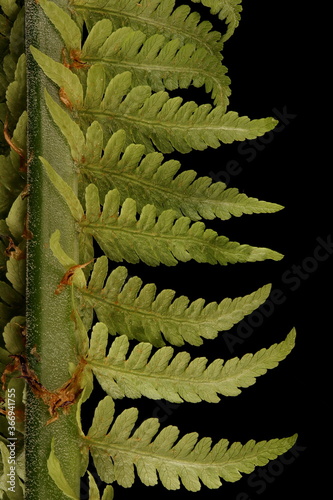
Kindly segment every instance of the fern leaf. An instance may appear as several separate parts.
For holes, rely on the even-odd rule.
[[[137,264],[140,260],[149,265],[156,266],[161,263],[170,266],[176,265],[178,261],[185,262],[194,259],[196,262],[225,265],[229,263],[261,261],[267,259],[280,260],[282,255],[272,250],[244,245],[234,242],[210,229],[206,229],[202,221],[191,224],[189,217],[178,217],[173,210],[163,211],[158,218],[154,205],[146,205],[137,220],[137,210],[135,201],[130,198],[126,199],[119,213],[120,203],[120,196],[117,190],[109,191],[105,198],[103,212],[100,214],[100,204],[98,190],[96,186],[92,184],[86,188],[86,216],[79,223],[82,232],[93,237],[107,256],[112,260],[119,262],[125,261]]]
[[[92,28],[81,50],[81,36],[80,29],[67,13],[53,3],[46,0],[42,0],[41,5],[51,21],[59,31],[70,54],[82,64],[104,63],[108,78],[114,77],[117,73],[127,70],[133,72],[133,86],[144,84],[150,85],[153,91],[168,90],[174,90],[178,88],[187,88],[191,85],[198,87],[205,86],[206,92],[211,92],[215,103],[222,105],[226,108],[228,101],[230,80],[226,75],[226,69],[216,57],[207,52],[206,48],[198,47],[192,43],[183,44],[179,38],[169,40],[160,33],[149,36],[137,29],[126,26],[114,31],[112,23],[108,18],[98,21]]]
[[[19,241],[21,241],[23,237],[25,230],[25,216],[26,212],[27,200],[20,195],[19,195],[13,203],[5,220],[8,227],[12,236]]]
[[[216,57],[212,56],[202,47],[198,48],[193,44],[183,44],[179,39],[167,40],[163,35],[157,34],[148,37],[140,31],[125,27],[112,33],[112,23],[107,28],[105,21],[101,21],[94,26],[87,39],[80,55],[80,60],[89,64],[104,63],[109,79],[124,71],[131,71],[133,78],[133,86],[149,84],[154,92],[165,90],[174,90],[178,88],[187,88],[191,85],[198,87],[205,87],[206,92],[212,92],[212,98],[216,105],[221,105],[225,111],[229,101],[230,90],[229,88],[230,80],[226,75],[226,69]],[[98,31],[100,46],[96,48],[96,35]],[[105,31],[105,40],[101,39],[102,25]],[[94,40],[90,44],[90,38]]]
[[[15,74],[14,79],[7,88],[6,95],[6,103],[12,120],[16,122],[25,110],[26,106],[26,58],[24,53],[19,58],[15,70]]]
[[[125,25],[137,30],[143,31],[149,36],[156,34],[161,34],[169,39],[179,38],[184,43],[192,43],[199,47],[203,47],[211,54],[215,55],[215,57],[220,58],[220,52],[223,46],[220,33],[213,30],[212,24],[207,21],[201,21],[200,16],[197,12],[191,12],[190,6],[182,5],[175,9],[175,0],[143,0],[139,2],[135,0],[98,0],[94,2],[94,6],[85,0],[74,0],[70,5],[74,8],[77,15],[81,15],[90,30],[96,22],[102,19],[110,19],[116,29]]]
[[[3,333],[3,337],[6,349],[9,353],[14,354],[20,354],[24,352],[25,348],[24,341],[25,339],[23,333],[24,328],[25,324],[25,317],[21,316],[14,316],[11,320],[5,327]]]
[[[68,206],[74,218],[78,222],[82,235],[94,238],[108,257],[117,262],[125,260],[130,263],[138,263],[140,260],[149,265],[156,266],[162,263],[169,266],[177,265],[178,261],[185,262],[192,260],[202,263],[218,264],[225,265],[229,263],[261,261],[267,259],[279,260],[283,257],[280,253],[266,248],[257,247],[230,241],[226,236],[219,236],[214,230],[206,229],[203,222],[196,222],[191,225],[191,220],[185,216],[177,218],[177,214],[172,210],[164,210],[158,218],[156,208],[152,205],[146,205],[137,220],[137,212],[136,203],[132,198],[127,198],[120,209],[120,196],[117,190],[109,191],[105,198],[103,212],[100,212],[100,202],[98,189],[93,183],[86,188],[86,212],[84,218],[82,206],[72,190],[44,158],[40,158],[50,179]],[[83,246],[89,246],[88,239]],[[89,247],[92,249],[92,240]]]
[[[45,97],[48,108],[55,122],[65,137],[71,149],[71,153],[77,166],[79,177],[79,199],[83,199],[83,187],[91,183],[96,184],[99,189],[101,196],[105,196],[109,190],[116,188],[120,193],[122,203],[127,198],[134,198],[140,211],[148,202],[153,202],[159,215],[164,209],[174,209],[179,216],[183,215],[189,217],[193,220],[220,218],[226,220],[233,216],[256,213],[271,213],[283,209],[281,205],[262,201],[239,192],[236,188],[229,188],[222,182],[213,183],[211,177],[204,177],[196,178],[195,170],[188,170],[176,175],[182,166],[177,160],[169,160],[163,163],[164,158],[161,153],[155,152],[144,155],[145,149],[143,145],[137,144],[131,144],[126,147],[127,141],[125,132],[120,130],[112,134],[105,147],[103,130],[100,124],[95,121],[88,128],[85,136],[74,120],[46,93]]]
[[[143,285],[142,280],[135,276],[127,280],[127,269],[121,266],[112,271],[107,280],[108,265],[106,257],[100,257],[95,264],[88,286],[84,288],[78,287],[83,300],[85,313],[92,306],[99,320],[107,325],[110,334],[124,334],[131,338],[149,342],[156,346],[164,345],[164,339],[171,344],[179,346],[187,342],[193,345],[202,345],[202,338],[209,339],[215,338],[219,331],[224,331],[229,329],[236,323],[259,307],[268,297],[270,290],[269,284],[246,296],[233,299],[227,298],[218,303],[214,302],[206,304],[204,299],[200,298],[192,302],[185,296],[175,297],[175,291],[168,289],[163,290],[157,294],[155,284],[149,284]]]
[[[125,130],[129,141],[144,144],[148,151],[153,151],[153,145],[163,153],[170,153],[175,150],[184,153],[189,153],[192,149],[203,150],[208,147],[217,148],[222,143],[230,143],[247,139],[253,139],[264,134],[276,126],[277,120],[269,118],[251,120],[247,117],[241,117],[235,112],[225,112],[222,106],[213,107],[208,104],[198,106],[195,102],[191,101],[182,104],[183,100],[179,97],[170,98],[167,92],[162,91],[152,94],[149,86],[138,86],[131,89],[132,77],[130,72],[124,72],[113,78],[107,86],[99,104],[97,103],[96,84],[96,70],[93,65],[88,72],[87,89],[87,94],[94,93],[96,101],[92,104],[86,97],[83,109],[78,109],[78,113],[84,123],[89,124],[96,119],[113,132],[121,128]],[[94,77],[89,80],[89,74],[92,70]]]
[[[25,249],[25,241],[23,241],[18,245],[17,245],[14,251],[10,252],[10,256],[6,263],[6,277],[9,282],[16,292],[18,292],[24,298],[26,291],[26,272]]]
[[[36,61],[40,66],[48,77],[53,81],[64,91],[69,102],[74,106],[82,107],[83,99],[83,89],[78,76],[62,64],[55,61],[36,48],[32,46],[30,48],[31,53]]]
[[[51,449],[50,454],[47,460],[47,466],[49,474],[59,489],[64,495],[73,500],[79,500],[79,498],[75,492],[73,491],[66,478],[64,474],[62,469],[61,464],[55,453],[54,444],[54,438],[52,438],[51,445]]]
[[[172,490],[179,489],[181,484],[189,491],[199,491],[202,484],[211,489],[221,487],[221,480],[234,482],[240,479],[243,473],[249,474],[258,466],[263,466],[292,447],[297,436],[258,442],[251,440],[244,445],[238,442],[231,444],[225,438],[212,445],[212,439],[205,437],[200,439],[196,432],[185,435],[179,439],[179,430],[173,426],[167,426],[159,432],[159,424],[157,419],[151,418],[137,426],[138,411],[133,407],[122,412],[114,421],[108,422],[111,427],[106,436],[94,437],[96,433],[106,427],[104,417],[102,425],[98,416],[94,419],[84,444],[90,449],[97,471],[103,481],[107,482],[111,479],[124,487],[130,487],[135,479],[134,468],[143,483],[148,486],[156,485],[159,479],[165,488]],[[114,404],[111,397],[107,396],[100,404],[110,415],[114,410]]]
[[[9,17],[10,19],[14,19],[17,15],[19,11],[19,7],[16,2],[15,0],[1,0],[0,2],[0,6],[5,15]]]
[[[218,18],[226,22],[227,28],[226,32],[222,38],[223,42],[230,38],[239,24],[240,18],[240,14],[242,10],[241,4],[242,0],[190,0],[194,3],[200,3],[210,9],[211,14],[218,15]]]
[[[108,334],[106,330],[101,334],[95,327],[92,332],[91,343],[99,346],[98,353],[96,357],[96,348],[88,353],[87,362],[101,386],[111,398],[139,398],[143,396],[153,399],[164,399],[171,402],[178,403],[185,401],[194,403],[202,401],[217,403],[220,399],[219,394],[226,396],[235,396],[241,393],[241,389],[253,385],[256,381],[256,377],[263,375],[270,369],[275,368],[291,351],[295,343],[295,331],[290,332],[286,339],[279,344],[275,344],[267,349],[262,349],[254,354],[247,354],[240,359],[236,357],[225,362],[221,359],[217,359],[207,366],[207,359],[202,357],[191,360],[188,353],[182,352],[173,357],[174,351],[171,347],[163,347],[156,351],[151,357],[152,345],[148,343],[138,343],[127,358],[129,343],[127,336],[120,336],[115,339],[106,357],[105,352],[108,339]],[[101,357],[101,348],[104,352]]]
[[[40,160],[44,167],[51,181],[55,187],[65,200],[75,220],[80,221],[84,214],[82,206],[69,185],[67,184],[43,157],[40,157]]]
[[[21,168],[19,154],[12,149],[8,155],[0,155],[0,218],[8,215],[10,208],[14,201],[22,191],[26,183],[25,175]],[[15,145],[23,151],[25,150],[25,137],[27,117],[26,112],[23,112],[16,124],[13,135],[12,140]]]
[[[61,8],[58,5],[51,1],[45,0],[38,0],[39,5],[41,6],[47,16],[51,21],[58,31],[62,38],[64,42],[66,47],[75,50],[80,50],[81,46],[81,39],[82,37],[81,30],[74,20]]]
[[[223,106],[212,108],[211,104],[198,105],[191,100],[182,105],[183,100],[179,97],[171,98],[167,92],[161,91],[153,94],[149,86],[139,86],[132,88],[132,74],[127,71],[117,75],[105,86],[105,73],[103,65],[95,64],[88,71],[85,99],[82,103],[83,89],[76,74],[69,69],[32,47],[32,53],[46,75],[64,91],[70,102],[70,107],[75,109],[83,125],[89,126],[95,119],[103,124],[106,130],[113,132],[119,129],[124,129],[130,142],[144,144],[149,152],[154,150],[154,146],[162,152],[171,153],[174,149],[186,154],[193,149],[203,150],[208,147],[217,148],[222,143],[230,143],[247,139],[253,139],[264,134],[276,126],[277,121],[272,118],[250,120],[247,116],[240,117],[236,112],[225,112]]]
[[[0,281],[0,295],[1,299],[0,304],[0,330],[3,331],[6,325],[11,321],[13,317],[22,317],[25,313],[23,300],[22,295],[18,292],[11,286],[5,282]]]
[[[89,500],[113,500],[114,496],[113,492],[113,488],[111,485],[107,485],[104,490],[103,493],[102,497],[100,497],[100,492],[93,475],[88,471],[89,485]]]

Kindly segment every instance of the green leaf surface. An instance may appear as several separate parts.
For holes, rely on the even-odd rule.
[[[45,13],[57,30],[61,36],[65,44],[66,48],[75,50],[79,50],[81,46],[81,39],[82,37],[81,30],[72,18],[61,8],[53,2],[46,0],[38,0],[39,5],[42,7]]]
[[[165,210],[157,217],[156,208],[152,205],[145,205],[137,219],[137,207],[135,201],[129,198],[125,200],[120,209],[120,196],[117,190],[109,191],[105,198],[102,213],[100,209],[100,201],[97,187],[91,183],[86,190],[86,217],[79,222],[82,232],[93,236],[105,254],[112,260],[118,262],[126,261],[130,263],[138,263],[140,260],[149,265],[156,266],[162,263],[169,266],[175,266],[178,261],[185,262],[192,260],[203,263],[218,264],[225,265],[229,263],[261,261],[267,259],[280,260],[283,256],[275,251],[230,241],[227,237],[218,235],[215,231],[206,228],[203,222],[196,222],[192,224],[190,219],[186,217],[178,217],[174,210]]]
[[[170,153],[175,150],[185,154],[193,150],[204,150],[208,147],[217,148],[223,143],[227,144],[236,141],[242,141],[260,136],[271,130],[276,126],[277,122],[274,118],[267,118],[250,120],[247,116],[239,116],[236,112],[230,111],[226,113],[223,106],[217,106],[213,108],[210,104],[197,105],[194,101],[183,102],[183,98],[177,97],[170,98],[167,92],[163,91],[152,93],[151,88],[145,84],[132,88],[132,74],[126,70],[112,79],[108,84],[99,105],[95,104],[93,108],[89,106],[90,102],[84,102],[84,107],[77,110],[84,125],[88,126],[92,121],[97,120],[103,124],[105,128],[114,132],[120,129],[124,129],[130,142],[145,144],[147,151],[152,151],[154,146],[163,153]],[[91,67],[88,72],[87,89],[88,95],[90,85],[95,85],[94,79],[89,80],[89,74],[95,67]]]
[[[21,316],[13,317],[10,322],[5,326],[3,333],[3,337],[5,342],[5,346],[8,351],[12,354],[20,354],[24,353],[25,347],[25,339],[23,330],[25,326],[25,317]]]
[[[21,241],[25,230],[25,219],[27,204],[27,200],[20,195],[19,195],[13,203],[11,207],[8,215],[5,220],[8,227],[12,235],[17,241]]]
[[[51,477],[61,491],[68,497],[74,500],[79,500],[79,498],[72,489],[69,484],[62,470],[60,462],[55,453],[54,439],[52,439],[51,444],[51,449],[50,454],[47,460],[47,465],[48,471]]]
[[[5,14],[10,18],[13,19],[17,15],[19,11],[19,7],[16,2],[15,0],[0,0],[0,6]]]
[[[225,42],[232,35],[239,24],[240,19],[242,10],[242,5],[241,7],[242,0],[190,0],[194,3],[200,3],[206,7],[210,8],[211,15],[218,15],[219,20],[225,21],[227,26],[227,30],[221,39]]]
[[[107,278],[108,266],[106,257],[100,257],[95,264],[88,286],[79,290],[82,295],[82,311],[93,307],[99,320],[107,325],[109,331],[112,335],[123,334],[141,341],[147,341],[156,346],[160,346],[166,342],[179,346],[187,342],[193,345],[202,345],[203,338],[208,339],[215,338],[219,331],[226,331],[265,302],[270,292],[270,284],[246,296],[233,299],[226,298],[219,303],[215,302],[206,303],[204,299],[200,298],[192,302],[185,296],[176,297],[176,291],[169,289],[165,289],[158,293],[155,285],[151,283],[143,286],[142,280],[135,276],[127,280],[127,271],[125,267],[117,267]]]
[[[178,88],[187,88],[191,85],[198,87],[204,87],[206,92],[211,92],[215,104],[226,108],[229,102],[230,88],[229,90],[230,79],[226,75],[227,70],[215,56],[210,54],[202,47],[197,47],[192,43],[183,44],[179,38],[169,40],[159,33],[148,37],[143,32],[126,27],[113,31],[111,22],[107,26],[107,19],[95,24],[84,44],[80,56],[81,61],[90,65],[102,63],[109,79],[124,71],[131,71],[133,78],[133,86],[148,84],[155,92],[163,90],[174,90]]]
[[[170,490],[178,490],[182,484],[188,491],[200,491],[202,484],[211,489],[221,486],[221,480],[234,482],[240,479],[244,473],[250,474],[256,466],[264,466],[269,461],[284,453],[294,445],[297,435],[286,438],[257,442],[251,440],[243,445],[237,441],[230,445],[227,439],[222,439],[213,446],[211,438],[199,438],[198,434],[194,432],[185,435],[179,439],[179,430],[173,426],[166,427],[159,432],[159,426],[158,419],[151,418],[137,425],[138,412],[134,407],[124,411],[115,419],[109,432],[103,437],[94,439],[88,438],[86,444],[91,451],[97,471],[102,478],[107,474],[124,487],[130,487],[135,481],[135,469],[139,478],[146,486],[154,486],[160,480],[164,487]],[[103,463],[94,458],[104,456]]]
[[[46,104],[51,114],[54,121],[58,126],[60,130],[67,140],[71,150],[72,155],[75,161],[81,160],[84,153],[85,139],[84,135],[82,131],[75,121],[73,121],[67,111],[65,110],[55,102],[47,91],[45,89],[44,95]]]
[[[226,220],[233,216],[256,213],[270,213],[282,210],[282,206],[278,204],[262,201],[239,192],[237,188],[227,188],[226,184],[219,182],[213,183],[211,176],[197,177],[195,170],[188,170],[178,173],[181,168],[180,162],[175,160],[164,161],[162,153],[155,152],[145,155],[145,146],[138,144],[131,144],[126,147],[127,141],[125,130],[120,130],[112,134],[104,147],[104,134],[101,125],[95,121],[88,127],[85,137],[78,125],[50,96],[46,96],[47,103],[52,117],[65,137],[71,149],[71,153],[78,168],[79,180],[79,197],[81,201],[84,196],[84,186],[90,183],[96,184],[99,189],[101,196],[105,196],[110,189],[118,188],[122,204],[126,198],[134,198],[140,211],[147,203],[153,203],[159,215],[164,209],[173,209],[180,215],[188,216],[193,220],[220,218]]]
[[[34,56],[44,71],[68,96],[71,107],[75,108],[84,126],[89,126],[93,120],[100,121],[106,129],[114,132],[120,129],[125,129],[129,141],[144,144],[149,152],[155,147],[163,153],[170,153],[175,150],[184,153],[194,150],[203,150],[208,147],[217,148],[223,143],[230,143],[258,137],[273,129],[278,122],[273,118],[267,118],[251,120],[232,111],[226,113],[223,106],[213,107],[209,104],[197,105],[193,100],[183,104],[183,99],[179,97],[170,98],[168,93],[164,91],[153,93],[148,85],[140,85],[132,88],[132,73],[127,71],[117,75],[104,87],[105,79],[103,65],[99,64],[90,67],[87,76],[87,85],[84,102],[82,101],[83,89],[76,75],[67,68],[41,53],[36,49],[32,49]]]
[[[31,46],[30,50],[34,58],[46,75],[60,87],[65,93],[68,100],[72,106],[81,107],[83,102],[83,89],[78,76],[75,74],[68,68],[62,64],[57,62],[36,48]]]
[[[84,214],[83,209],[79,201],[75,195],[72,189],[61,177],[52,167],[49,163],[45,158],[39,157],[40,160],[43,165],[47,174],[54,186],[62,197],[63,197],[67,204],[73,217],[76,221],[80,221]]]
[[[175,0],[143,0],[139,2],[136,0],[97,0],[94,2],[95,8],[92,12],[90,2],[86,0],[75,0],[72,2],[77,14],[82,16],[85,20],[90,30],[96,22],[102,19],[111,19],[115,29],[126,25],[136,30],[141,30],[150,36],[158,33],[170,39],[179,38],[184,43],[192,43],[198,46],[204,47],[209,53],[214,54],[217,58],[221,57],[220,52],[223,46],[220,33],[214,30],[212,25],[208,20],[201,21],[200,15],[196,12],[191,11],[190,7],[186,5],[181,5],[175,8]]]
[[[227,361],[216,359],[207,366],[207,358],[201,357],[191,359],[189,353],[183,352],[174,355],[173,349],[169,347],[163,347],[151,355],[153,345],[146,343],[140,343],[136,345],[128,356],[129,342],[127,336],[117,337],[113,342],[106,357],[105,352],[107,337],[94,330],[91,342],[100,346],[104,351],[104,355],[96,354],[96,348],[88,353],[88,363],[101,386],[111,398],[139,398],[143,396],[153,399],[164,399],[171,402],[178,403],[185,401],[195,403],[202,401],[217,403],[220,399],[219,395],[228,396],[236,396],[241,393],[241,388],[249,387],[256,382],[256,378],[266,373],[268,369],[275,368],[293,349],[295,342],[295,333],[293,329],[285,340],[266,349],[262,349],[254,354],[247,354],[240,358],[233,358]],[[108,423],[102,420],[97,427],[101,432],[106,434],[108,429]],[[103,420],[107,418],[107,410],[101,410]],[[94,437],[98,436],[95,430]]]
[[[11,115],[11,120],[17,121],[24,111],[26,107],[26,57],[24,53],[19,57],[15,71],[15,80],[11,82],[7,88],[6,95],[6,102],[9,111]]]

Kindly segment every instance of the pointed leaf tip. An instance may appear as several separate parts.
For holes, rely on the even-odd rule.
[[[82,206],[71,187],[65,182],[62,178],[53,168],[46,159],[40,156],[39,158],[42,163],[47,174],[50,180],[59,193],[63,198],[69,208],[72,215],[76,221],[80,221],[83,217],[84,213]]]
[[[50,476],[61,491],[68,497],[74,500],[79,500],[79,498],[72,489],[64,475],[60,462],[55,453],[54,438],[52,438],[51,445],[51,449],[50,454],[47,460],[47,465],[48,471]]]

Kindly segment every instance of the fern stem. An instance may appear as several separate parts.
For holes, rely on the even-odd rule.
[[[28,127],[28,180],[30,191],[28,207],[29,227],[31,238],[28,242],[27,295],[27,355],[28,365],[36,374],[40,383],[48,391],[54,391],[60,387],[70,378],[69,363],[77,364],[75,349],[73,325],[70,316],[72,308],[70,290],[65,290],[58,297],[54,292],[64,272],[62,267],[55,261],[49,248],[49,236],[57,227],[62,233],[64,247],[70,257],[75,258],[78,252],[73,219],[63,201],[52,188],[44,173],[39,160],[39,156],[53,159],[59,173],[75,191],[76,180],[71,158],[60,132],[54,125],[47,111],[43,98],[45,87],[55,96],[55,88],[43,74],[29,53],[30,44],[36,46],[41,50],[60,58],[62,44],[58,35],[34,0],[28,0],[26,4],[26,17],[28,109],[29,118]],[[62,494],[49,475],[46,460],[50,453],[52,437],[55,442],[55,452],[60,462],[66,478],[73,491],[79,496],[80,478],[78,473],[80,461],[77,426],[75,416],[75,407],[71,406],[69,414],[59,413],[59,419],[47,425],[50,415],[47,405],[34,393],[28,380],[26,427],[26,500],[64,500],[69,497]]]

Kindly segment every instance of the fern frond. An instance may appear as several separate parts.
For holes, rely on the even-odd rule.
[[[176,265],[178,261],[185,262],[194,259],[196,262],[225,265],[229,263],[261,261],[267,259],[280,260],[282,255],[269,249],[253,247],[229,241],[225,236],[219,236],[214,230],[206,229],[204,223],[196,222],[191,225],[191,220],[186,217],[177,217],[176,213],[172,210],[163,211],[157,218],[156,208],[152,205],[146,205],[142,210],[138,220],[136,203],[133,199],[127,198],[120,209],[120,196],[117,190],[109,191],[105,198],[103,212],[100,214],[100,204],[98,190],[96,186],[92,184],[86,188],[86,216],[79,224],[82,232],[93,237],[107,256],[112,260],[119,262],[125,260],[130,263],[138,263],[140,260],[149,265],[155,266],[161,263],[171,266]]]
[[[24,316],[25,312],[24,302],[22,295],[18,292],[11,286],[8,283],[0,281],[0,330],[3,331],[5,327],[12,319],[14,317]]]
[[[247,354],[240,359],[236,357],[225,362],[221,359],[216,359],[207,366],[207,358],[201,357],[192,360],[187,352],[182,352],[173,357],[175,351],[170,347],[163,347],[156,351],[151,357],[152,345],[148,343],[140,343],[136,345],[128,357],[129,341],[127,336],[117,337],[113,342],[106,357],[105,355],[108,339],[108,330],[98,332],[93,329],[91,339],[92,352],[88,351],[87,362],[104,391],[114,399],[123,397],[136,398],[143,396],[153,399],[164,399],[171,402],[178,403],[185,401],[194,403],[204,401],[216,403],[221,400],[218,395],[229,396],[235,396],[241,393],[241,389],[253,385],[256,381],[256,377],[263,375],[270,369],[275,368],[293,349],[295,342],[295,331],[291,331],[285,340],[266,349],[262,349],[254,354]]]
[[[77,167],[79,178],[78,185],[80,201],[84,196],[84,187],[90,183],[96,184],[99,189],[101,196],[105,196],[109,190],[116,188],[120,193],[122,202],[129,197],[136,200],[139,212],[149,201],[154,204],[159,215],[164,209],[174,209],[177,214],[189,217],[193,220],[220,218],[226,220],[233,216],[256,213],[272,213],[282,209],[281,205],[273,203],[262,201],[239,192],[237,188],[229,188],[222,182],[213,183],[211,177],[204,177],[196,178],[197,174],[194,170],[188,170],[176,175],[181,167],[180,162],[171,159],[163,163],[164,158],[161,153],[155,152],[144,155],[145,147],[139,144],[132,144],[126,147],[127,141],[125,132],[120,130],[111,135],[105,146],[102,126],[96,121],[89,126],[85,135],[65,110],[55,103],[49,94],[45,93],[46,102],[53,119],[65,137],[70,147],[72,155]]]
[[[205,300],[200,298],[192,302],[185,296],[176,297],[176,292],[170,289],[163,290],[157,294],[156,286],[152,283],[144,285],[139,277],[132,277],[127,280],[127,269],[121,266],[114,269],[107,278],[108,264],[106,257],[99,257],[95,264],[87,287],[78,287],[82,299],[83,307],[85,314],[92,306],[99,320],[107,325],[110,335],[124,334],[131,338],[149,342],[158,347],[164,345],[164,339],[171,344],[180,346],[187,342],[193,345],[202,345],[202,339],[214,339],[220,331],[226,331],[260,306],[267,298],[270,292],[270,284],[246,296],[233,299],[226,298],[219,303],[213,302],[206,304]]]
[[[86,188],[86,213],[84,218],[79,218],[81,211],[76,209],[75,195],[70,196],[70,192],[59,191],[64,198],[79,224],[82,234],[88,235],[96,240],[105,254],[112,260],[119,262],[125,261],[137,264],[140,260],[149,265],[156,266],[162,263],[171,266],[176,265],[178,261],[186,262],[192,259],[198,262],[225,265],[229,263],[261,261],[267,259],[280,260],[282,255],[274,251],[264,248],[253,247],[229,241],[226,237],[220,236],[214,231],[206,228],[202,222],[196,222],[191,225],[190,219],[186,217],[178,217],[173,210],[164,210],[158,218],[154,205],[145,205],[138,220],[135,200],[129,198],[125,200],[119,214],[120,202],[120,196],[117,190],[109,191],[105,198],[103,213],[100,213],[100,203],[98,189],[93,183]],[[52,169],[44,159],[43,163],[49,174]],[[53,179],[58,178],[53,172]]]
[[[0,7],[5,15],[11,20],[14,20],[17,16],[19,12],[20,9],[15,0],[0,0]]]
[[[16,123],[26,108],[26,57],[23,53],[19,58],[15,70],[15,76],[13,81],[9,85],[6,92],[6,102],[12,121],[13,119]]]
[[[9,130],[13,131],[17,121],[22,112],[25,108],[25,101],[24,96],[25,92],[24,37],[24,7],[20,8],[15,2],[4,2],[1,7],[5,15],[1,18],[3,21],[3,30],[4,38],[0,33],[0,153],[6,153],[8,146],[4,137],[4,124],[8,121]],[[16,100],[12,101],[14,96],[13,91],[16,86],[17,93]],[[11,111],[8,107],[13,108],[14,115],[12,116]]]
[[[100,497],[100,492],[93,475],[88,471],[89,485],[89,500],[113,500],[114,496],[114,493],[113,488],[111,485],[107,485],[104,490],[103,493],[102,497]]]
[[[64,474],[59,460],[55,453],[54,438],[52,438],[51,443],[51,449],[50,454],[47,460],[47,465],[48,473],[59,489],[59,494],[62,493],[67,497],[73,500],[79,500],[78,496],[73,490],[69,484]]]
[[[224,107],[218,106],[212,108],[211,104],[198,105],[192,101],[182,104],[183,99],[179,97],[170,98],[168,93],[163,91],[152,94],[150,87],[146,86],[139,86],[132,88],[132,76],[130,72],[124,72],[114,77],[105,89],[101,86],[99,90],[99,96],[96,90],[96,81],[102,81],[103,66],[96,65],[91,67],[88,73],[86,94],[83,108],[78,109],[78,115],[87,126],[95,119],[101,122],[107,130],[115,131],[119,129],[125,129],[129,141],[146,145],[147,151],[154,151],[154,146],[163,153],[170,153],[175,150],[185,154],[193,150],[203,150],[208,147],[217,148],[223,143],[230,143],[247,139],[253,139],[264,134],[276,126],[276,119],[268,118],[251,120],[232,111],[225,113]]]
[[[200,3],[210,9],[211,14],[218,15],[219,19],[226,22],[227,28],[226,32],[222,38],[223,42],[230,38],[239,24],[240,19],[242,10],[242,5],[241,7],[242,0],[190,0],[194,3]]]
[[[252,120],[244,116],[240,117],[236,112],[225,112],[222,106],[211,107],[210,103],[198,106],[193,100],[182,105],[183,99],[179,97],[170,98],[168,92],[162,91],[152,94],[150,86],[139,86],[132,88],[132,74],[126,71],[116,76],[107,84],[104,66],[96,63],[88,70],[86,93],[83,101],[83,88],[77,76],[69,69],[32,47],[32,54],[47,76],[57,84],[67,96],[68,106],[74,109],[82,125],[89,126],[95,119],[103,124],[108,133],[124,129],[130,142],[144,144],[148,151],[153,151],[155,147],[165,153],[171,153],[174,149],[186,154],[193,149],[203,150],[208,147],[217,148],[223,143],[253,139],[264,134],[276,126],[277,121],[272,118],[256,119]]]
[[[178,88],[187,88],[191,85],[198,87],[205,86],[206,92],[212,92],[212,97],[216,105],[222,105],[226,109],[228,102],[230,80],[226,75],[226,69],[216,57],[207,52],[205,48],[199,47],[192,43],[185,44],[178,38],[171,40],[159,33],[149,36],[139,30],[127,26],[114,30],[112,22],[108,19],[99,20],[92,28],[81,49],[80,43],[81,33],[79,28],[69,15],[53,3],[46,0],[42,0],[41,5],[46,13],[61,35],[74,65],[79,60],[82,67],[88,67],[93,64],[102,63],[105,67],[108,79],[123,71],[130,70],[133,76],[133,86],[149,84],[153,91],[168,90],[174,90]]]
[[[230,445],[228,440],[222,439],[212,446],[212,439],[206,437],[199,439],[198,433],[194,432],[185,435],[179,439],[179,429],[174,426],[167,426],[159,432],[159,423],[157,418],[147,419],[137,427],[138,410],[133,407],[124,411],[113,421],[114,405],[112,397],[106,396],[98,405],[92,424],[84,441],[84,446],[89,448],[99,475],[104,482],[115,482],[124,487],[131,487],[135,478],[135,469],[141,481],[148,486],[156,485],[159,479],[165,488],[172,490],[179,489],[181,484],[189,491],[199,491],[202,484],[211,489],[221,487],[221,480],[233,482],[239,480],[243,473],[249,474],[258,466],[263,466],[269,461],[284,453],[293,446],[296,436],[259,442],[252,440],[243,445],[237,441]]]
[[[125,27],[112,32],[112,22],[101,21],[93,27],[79,55],[80,60],[90,65],[100,63],[105,65],[107,77],[111,78],[124,71],[131,71],[133,78],[132,86],[149,85],[156,92],[163,90],[174,90],[178,88],[187,88],[191,85],[198,87],[204,86],[207,93],[211,92],[215,105],[221,105],[225,111],[229,102],[228,97],[230,93],[230,79],[226,75],[227,70],[216,57],[212,56],[202,47],[197,48],[194,44],[183,44],[179,39],[167,40],[163,35],[157,34],[148,37],[140,31]],[[96,32],[98,32],[100,46],[96,46]],[[105,33],[105,40],[100,34],[103,29]]]
[[[23,190],[26,182],[25,178],[25,174],[22,170],[20,163],[21,159],[16,151],[12,150],[8,155],[0,155],[0,218],[5,217],[8,213],[14,201]],[[23,112],[16,124],[12,139],[14,144],[23,151],[25,150],[25,137],[27,117],[26,112]]]
[[[65,94],[67,100],[72,106],[81,107],[83,104],[83,89],[80,81],[77,75],[62,64],[55,61],[31,45],[30,49],[31,53],[37,62],[51,80],[55,82]]]
[[[88,0],[73,0],[70,5],[75,8],[75,13],[82,16],[90,30],[96,22],[102,19],[110,19],[116,29],[126,26],[142,31],[149,36],[156,34],[161,34],[169,39],[179,38],[184,43],[193,43],[197,46],[203,47],[211,54],[218,58],[223,45],[220,32],[214,31],[212,24],[208,21],[201,21],[200,15],[196,12],[191,12],[190,6],[182,5],[175,9],[175,0],[143,0],[139,2],[136,0],[95,0],[93,6]]]
[[[176,265],[178,261],[185,262],[193,259],[195,262],[225,265],[229,263],[261,261],[267,259],[280,260],[283,256],[279,253],[266,248],[257,247],[230,241],[226,236],[220,236],[214,231],[206,228],[202,221],[191,224],[189,217],[180,217],[172,210],[165,210],[157,217],[156,208],[152,205],[146,205],[142,210],[138,220],[136,203],[133,199],[127,198],[120,209],[120,193],[116,190],[109,191],[106,196],[102,213],[100,209],[100,201],[98,189],[93,183],[86,188],[86,212],[84,218],[82,206],[72,190],[61,178],[44,158],[40,158],[47,173],[56,188],[67,204],[83,235],[93,237],[107,256],[112,260],[119,262],[126,261],[130,263],[137,263],[141,261],[152,266],[163,264],[170,266]],[[88,240],[84,246],[89,246]]]

